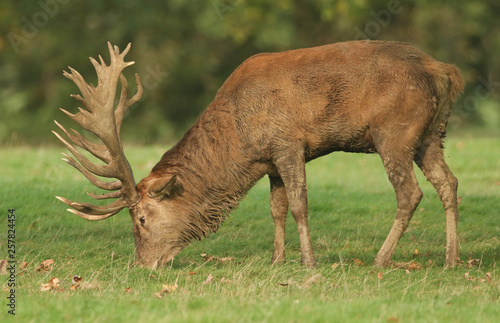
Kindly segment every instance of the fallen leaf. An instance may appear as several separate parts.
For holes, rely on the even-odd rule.
[[[462,198],[460,195],[457,199],[457,205],[461,205]]]
[[[416,262],[412,262],[408,265],[407,269],[410,270],[417,270],[421,269],[421,264],[420,264]]]
[[[129,287],[123,290],[125,293],[131,293],[131,287]]]
[[[361,260],[357,258],[356,257],[353,261],[353,263],[357,266],[364,266],[367,264]]]
[[[333,269],[333,270],[337,268],[339,264],[338,263],[334,263],[331,265],[331,269]]]
[[[178,288],[178,286],[177,284],[171,285],[165,284],[161,286],[163,287],[162,288],[161,293],[169,294],[171,293],[175,293]]]
[[[56,277],[54,277],[50,279],[47,284],[41,284],[41,291],[47,291],[51,290],[60,291],[64,291],[64,289],[63,288],[59,286],[60,280]]]
[[[492,277],[491,272],[488,272],[485,274],[487,279],[488,283],[491,283],[492,281]]]
[[[414,257],[415,256],[419,255],[419,253],[418,249],[415,249],[413,253]]]
[[[205,285],[211,283],[213,281],[213,277],[211,273],[210,273],[205,281],[204,283],[203,281],[203,285]]]
[[[36,271],[50,271],[52,269],[51,266],[52,265],[54,264],[54,260],[52,259],[48,259],[46,260],[41,262],[40,266],[36,268]]]
[[[221,283],[231,283],[232,281],[231,280],[224,277],[221,278]]]
[[[470,268],[474,266],[478,266],[480,261],[480,259],[473,259],[469,258],[468,262],[467,260],[468,266],[468,268]]]
[[[59,286],[60,280],[58,278],[54,277],[51,279],[50,279],[48,283],[52,285],[53,287],[58,288]]]
[[[82,277],[80,276],[78,276],[74,275],[72,279],[72,282],[75,284],[80,283],[82,281]]]
[[[20,268],[21,269],[25,269],[28,265],[28,263],[26,261],[22,261]]]
[[[154,296],[160,299],[162,298],[162,293],[160,292],[156,292],[158,293],[154,293]]]
[[[377,273],[377,276],[379,280],[382,280],[383,278],[383,274],[384,273],[381,272]]]
[[[408,274],[410,274],[410,270],[406,269],[405,272]]]
[[[320,282],[322,278],[321,274],[316,274],[306,279],[301,285],[301,286],[306,288],[310,287],[314,284]]]
[[[41,284],[41,290],[42,292],[51,290],[51,285],[49,284]]]
[[[190,276],[192,276],[196,274],[196,272],[192,271],[187,274]]]
[[[72,284],[69,289],[69,290],[73,291],[77,290],[80,286],[80,284]]]

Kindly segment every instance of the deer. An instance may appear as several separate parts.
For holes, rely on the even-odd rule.
[[[199,240],[215,232],[258,180],[267,175],[270,183],[270,208],[274,226],[274,247],[271,264],[285,263],[285,223],[289,210],[298,227],[302,264],[309,268],[317,265],[308,222],[308,203],[305,163],[335,151],[378,154],[396,194],[396,219],[374,260],[374,266],[389,266],[395,249],[423,196],[415,175],[413,163],[417,165],[436,190],[445,211],[446,223],[446,266],[454,266],[460,263],[457,234],[458,211],[457,200],[458,181],[444,160],[443,147],[447,122],[453,103],[464,89],[464,82],[456,66],[437,61],[408,43],[364,40],[334,43],[317,47],[254,55],[243,62],[222,85],[212,102],[179,141],[164,154],[148,175],[136,185],[131,167],[126,158],[120,137],[121,123],[128,109],[142,97],[143,89],[139,76],[135,74],[137,92],[129,96],[128,83],[122,72],[135,62],[125,62],[124,58],[131,48],[131,43],[122,51],[108,42],[110,61],[108,66],[100,55],[98,61],[90,57],[98,77],[98,85],[87,84],[83,77],[71,67],[62,74],[77,85],[81,94],[70,95],[82,105],[76,114],[60,109],[82,128],[94,134],[99,139],[89,140],[72,128],[70,132],[55,120],[67,139],[53,131],[74,157],[64,154],[63,160],[83,174],[94,186],[110,192],[102,194],[86,193],[95,199],[116,199],[105,206],[76,202],[60,196],[55,197],[72,208],[67,210],[87,220],[103,220],[128,207],[133,226],[136,263],[142,267],[154,269],[168,264],[193,240]],[[81,149],[96,157],[91,159]],[[121,84],[120,96],[115,95]]]

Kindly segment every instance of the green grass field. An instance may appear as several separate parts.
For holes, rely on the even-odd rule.
[[[124,211],[106,221],[88,222],[66,211],[66,206],[53,197],[59,195],[78,200],[84,199],[84,190],[95,191],[84,177],[59,159],[62,148],[0,148],[1,185],[0,260],[8,257],[8,209],[15,209],[16,219],[15,257],[17,261],[15,320],[22,322],[401,322],[499,322],[500,312],[500,140],[490,138],[448,139],[446,153],[450,167],[460,181],[459,193],[461,197],[459,231],[462,266],[453,269],[445,268],[445,216],[437,195],[418,169],[417,174],[424,196],[392,260],[407,265],[382,269],[370,266],[392,224],[395,214],[395,196],[378,156],[336,153],[308,164],[309,215],[312,239],[319,265],[314,270],[301,267],[298,234],[293,218],[289,217],[287,225],[287,264],[270,267],[273,239],[273,223],[269,209],[269,193],[267,177],[258,183],[217,233],[200,242],[192,242],[169,267],[153,271],[134,267],[134,244],[128,212]],[[155,147],[126,147],[126,152],[135,172],[136,180],[146,176],[166,149]],[[9,275],[1,275],[0,322],[10,318],[7,305]],[[38,269],[44,260],[54,260],[50,268]],[[82,277],[78,287],[71,287],[73,276]],[[60,281],[58,287],[54,283],[54,276]],[[28,266],[20,269],[23,260]]]

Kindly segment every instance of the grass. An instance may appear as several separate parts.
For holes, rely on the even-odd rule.
[[[270,267],[273,238],[273,226],[269,208],[268,179],[261,180],[217,233],[202,241],[190,244],[169,267],[153,271],[134,267],[133,240],[130,221],[126,210],[107,221],[89,222],[70,214],[54,195],[77,199],[93,187],[80,174],[59,160],[59,153],[64,148],[40,148],[14,147],[1,149],[0,165],[2,172],[0,192],[3,216],[0,222],[0,259],[7,259],[7,209],[16,209],[16,260],[28,262],[27,268],[16,270],[16,320],[26,322],[307,322],[495,322],[500,318],[500,273],[498,266],[500,251],[499,195],[500,189],[500,140],[489,138],[462,138],[448,141],[446,153],[450,166],[460,181],[459,194],[461,198],[459,231],[462,265],[454,269],[445,268],[445,225],[444,212],[433,188],[417,170],[424,197],[393,257],[394,262],[416,264],[400,268],[375,269],[371,264],[393,222],[395,213],[395,196],[378,156],[337,153],[312,162],[307,167],[312,239],[319,265],[314,270],[301,267],[298,235],[294,221],[290,216],[287,225],[287,264]],[[126,147],[137,179],[144,177],[165,151],[159,147]],[[8,275],[0,276],[1,284],[0,321],[9,316],[6,304]],[[54,277],[58,277],[62,290],[41,291],[42,284],[46,284]],[[49,271],[36,271],[41,262],[53,258],[54,263]],[[232,261],[207,261],[202,252],[219,258],[233,257]],[[82,277],[79,289],[70,291],[74,274]],[[172,288],[177,283],[176,291],[155,296],[164,286]]]

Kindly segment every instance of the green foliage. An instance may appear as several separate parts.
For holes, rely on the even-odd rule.
[[[133,240],[130,219],[126,211],[104,221],[89,222],[65,211],[66,206],[55,199],[54,194],[81,200],[84,191],[94,191],[92,185],[78,172],[59,160],[59,149],[1,148],[0,168],[4,170],[0,190],[2,210],[16,208],[16,256],[18,261],[16,299],[16,320],[27,322],[304,322],[496,322],[500,314],[500,273],[498,269],[500,250],[500,227],[498,221],[498,196],[500,184],[498,139],[470,139],[454,137],[447,142],[446,155],[451,168],[459,180],[460,209],[459,235],[462,264],[455,269],[445,268],[445,221],[443,209],[435,191],[417,169],[417,176],[425,196],[396,250],[393,260],[400,263],[414,262],[420,266],[378,269],[370,265],[392,224],[395,212],[395,196],[377,155],[336,153],[311,162],[307,167],[311,234],[319,265],[314,270],[301,267],[297,228],[290,215],[287,225],[287,264],[270,267],[273,239],[273,224],[269,209],[269,189],[267,179],[260,181],[217,233],[204,240],[190,244],[168,267],[151,271],[133,266]],[[126,151],[137,179],[145,177],[166,149],[159,146],[143,147],[127,146]],[[58,277],[62,290],[41,290],[53,277]],[[227,261],[208,261],[201,253],[235,258]],[[45,259],[54,259],[50,271],[36,270]],[[71,290],[73,275],[82,277],[79,289]],[[6,305],[1,305],[0,316],[2,323],[9,317]],[[178,288],[172,293],[161,293],[163,285],[174,286]],[[0,222],[0,232],[6,232],[8,223],[5,215]],[[1,254],[6,255],[6,241],[3,233],[0,244]],[[7,276],[0,275],[2,287],[7,287]],[[21,261],[29,262],[26,268],[19,269]],[[8,292],[0,287],[0,294],[7,298]],[[209,274],[214,278],[206,284]]]
[[[0,127],[0,143],[26,143],[56,142],[51,136],[52,120],[62,118],[58,108],[76,109],[76,103],[67,96],[78,89],[60,74],[69,65],[79,70],[90,81],[96,81],[88,56],[106,55],[106,40],[123,47],[129,42],[134,43],[129,57],[138,63],[127,72],[129,79],[136,72],[143,78],[146,91],[144,97],[130,113],[123,128],[125,137],[136,142],[168,142],[183,133],[209,103],[226,78],[244,60],[257,52],[282,50],[364,38],[408,41],[440,60],[458,65],[467,81],[467,92],[457,106],[454,125],[458,128],[471,124],[481,125],[486,121],[479,112],[487,101],[491,101],[495,116],[499,116],[498,100],[500,67],[496,58],[500,50],[498,13],[500,8],[497,0],[465,1],[428,1],[384,0],[370,1],[282,0],[272,1],[228,0],[186,1],[182,0],[154,1],[139,4],[135,1],[65,0],[42,0],[38,1],[3,1],[0,5]]]

